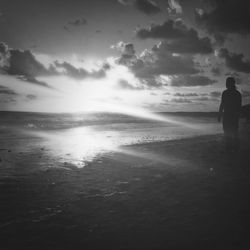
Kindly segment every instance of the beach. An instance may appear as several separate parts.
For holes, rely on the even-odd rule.
[[[95,138],[103,148],[83,144],[79,142],[82,150],[90,151],[84,155],[84,161],[77,161],[78,153],[74,155],[75,149],[73,144],[69,147],[59,146],[65,142],[70,142],[75,132],[79,130],[56,131],[50,128],[46,131],[46,135],[35,127],[34,123],[26,122],[18,127],[25,128],[25,132],[2,123],[1,129],[0,166],[0,227],[1,249],[137,249],[250,249],[248,237],[250,228],[250,204],[249,200],[250,190],[249,147],[250,149],[249,128],[242,124],[240,133],[241,145],[238,152],[228,154],[224,149],[223,134],[219,131],[213,130],[222,126],[211,122],[212,132],[202,133],[203,129],[208,123],[206,119],[197,130],[185,137],[172,131],[172,137],[160,138],[166,133],[164,125],[160,125],[163,132],[152,133],[154,125],[142,125],[146,130],[141,134],[137,132],[143,130],[133,122],[128,133],[117,129],[103,129],[100,136]],[[117,138],[122,138],[126,143],[113,146]],[[127,134],[134,138],[136,133],[141,135],[133,141]],[[111,142],[106,143],[106,138],[111,138]],[[129,124],[127,120],[122,124]],[[62,131],[64,136],[61,142]]]

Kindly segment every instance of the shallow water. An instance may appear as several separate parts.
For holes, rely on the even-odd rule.
[[[165,115],[163,116],[166,121],[158,121],[141,119],[123,115],[113,114],[75,114],[77,115],[68,114],[54,115],[50,114],[12,113],[5,113],[0,122],[0,127],[2,131],[7,129],[8,133],[2,133],[2,139],[10,140],[12,137],[12,144],[16,144],[17,150],[31,154],[39,150],[41,150],[48,155],[53,158],[56,162],[73,164],[78,167],[83,167],[97,157],[106,152],[116,152],[121,151],[121,146],[179,139],[201,135],[213,134],[221,132],[221,126],[216,121],[215,117],[201,116],[177,116]]]

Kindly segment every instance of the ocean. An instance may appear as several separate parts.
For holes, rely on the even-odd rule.
[[[125,146],[131,145],[173,140],[203,135],[218,134],[222,132],[221,125],[217,122],[215,113],[158,113],[148,118],[135,117],[121,114],[107,113],[86,113],[64,114],[38,113],[12,112],[0,112],[0,134],[2,142],[1,147],[7,148],[15,146],[13,150],[28,154],[32,154],[39,149],[45,152],[58,162],[74,164],[78,167],[83,167],[94,159],[102,154],[119,151]]]

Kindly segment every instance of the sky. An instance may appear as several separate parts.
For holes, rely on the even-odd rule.
[[[0,110],[32,111],[37,112],[70,112],[89,111],[132,112],[137,109],[152,111],[217,111],[220,100],[221,93],[225,88],[225,81],[228,76],[235,76],[237,83],[237,87],[243,97],[243,104],[250,103],[250,50],[248,46],[250,41],[250,1],[244,0],[129,0],[0,0]]]

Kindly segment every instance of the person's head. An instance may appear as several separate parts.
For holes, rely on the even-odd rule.
[[[233,77],[227,77],[226,82],[226,88],[231,90],[232,89],[236,89],[235,82],[236,84],[235,78]]]

